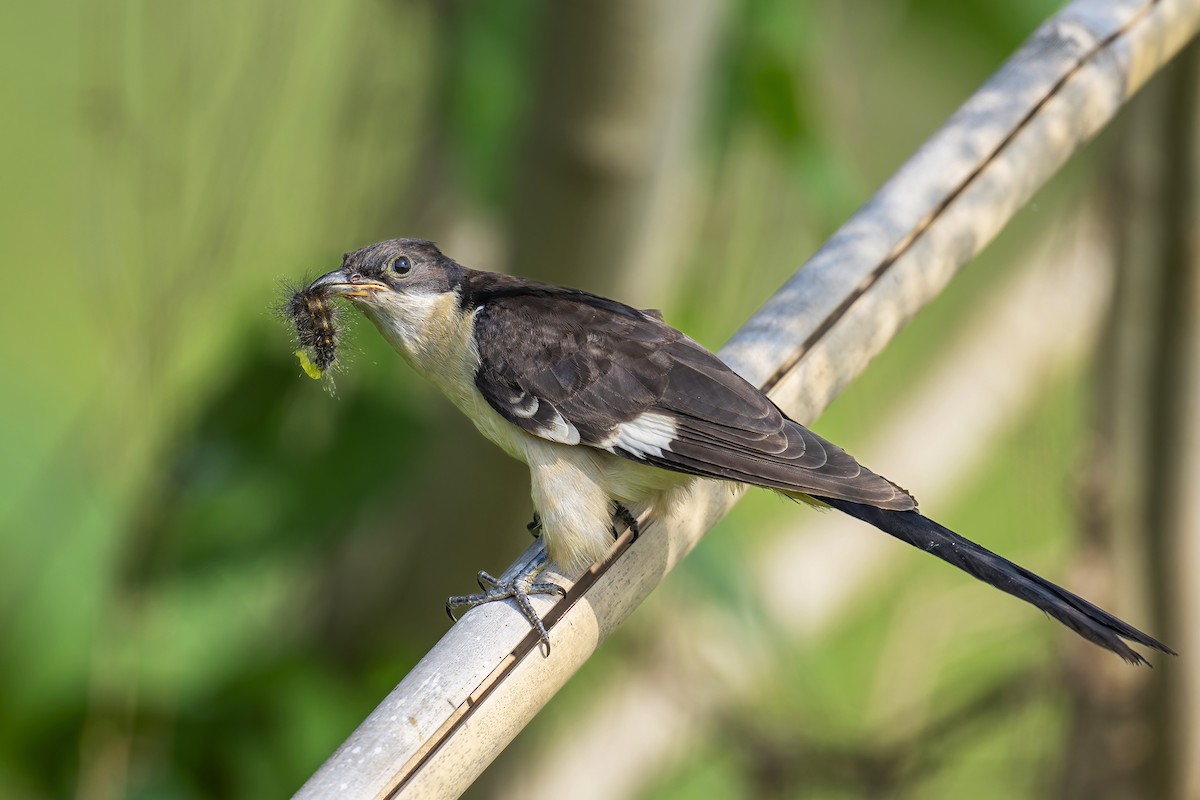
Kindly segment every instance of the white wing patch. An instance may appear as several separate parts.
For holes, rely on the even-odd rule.
[[[538,436],[553,441],[569,445],[576,445],[580,443],[580,434],[577,428],[568,422],[556,412],[547,425],[539,427],[536,432]],[[537,408],[535,404],[535,412]]]
[[[604,442],[603,447],[611,452],[621,449],[637,458],[644,458],[648,456],[661,457],[664,451],[669,451],[676,438],[678,428],[674,418],[657,412],[647,411],[632,420],[618,425],[611,436]]]
[[[510,406],[511,413],[521,418],[530,419],[535,416],[540,407],[540,401],[534,396],[526,393],[519,402]]]

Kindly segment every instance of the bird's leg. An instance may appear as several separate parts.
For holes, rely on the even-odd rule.
[[[513,599],[531,627],[536,629],[548,655],[550,646],[548,631],[528,598],[533,594],[553,594],[564,596],[567,592],[562,586],[547,582],[536,582],[536,578],[549,565],[549,558],[545,551],[539,548],[537,556],[522,567],[511,580],[503,581],[481,570],[477,579],[482,591],[471,595],[450,597],[447,601],[446,610],[452,620],[457,620],[453,610],[460,608],[468,609],[497,600]],[[534,519],[540,524],[541,519]]]
[[[542,529],[542,521],[540,513],[534,510],[532,521],[526,526],[528,530],[534,538],[540,538]]]
[[[614,522],[613,531],[614,538],[618,538],[621,532],[618,528],[617,523],[623,524],[629,528],[632,534],[632,538],[635,542],[640,535],[640,526],[637,519],[628,508],[618,502],[615,506],[613,517]]]

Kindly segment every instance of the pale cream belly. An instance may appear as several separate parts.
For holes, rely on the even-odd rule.
[[[664,489],[685,479],[683,475],[647,466],[586,445],[566,445],[546,440],[527,433],[506,420],[489,407],[463,410],[484,436],[530,468],[532,502],[542,521],[542,534],[551,559],[569,572],[584,568],[605,556],[613,541],[613,516],[617,502],[635,511]]]
[[[617,501],[636,514],[664,488],[683,480],[685,476],[648,467],[595,448],[535,441],[526,452],[531,475],[531,493],[534,505],[542,519],[542,531],[551,559],[569,571],[581,569],[604,557],[613,542],[613,518]]]

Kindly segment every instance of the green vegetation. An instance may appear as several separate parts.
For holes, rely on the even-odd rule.
[[[3,13],[4,173],[0,245],[9,295],[1,344],[7,376],[0,402],[0,797],[259,798],[295,790],[445,629],[441,598],[469,588],[475,568],[499,569],[523,545],[528,506],[523,469],[477,447],[464,423],[403,369],[375,334],[353,323],[333,395],[303,376],[277,308],[286,282],[336,266],[342,251],[397,234],[438,238],[465,261],[480,253],[502,268],[512,210],[528,177],[518,154],[531,126],[548,3],[379,2],[10,3]],[[720,27],[687,170],[696,203],[669,295],[635,297],[715,347],[1058,5],[1054,3],[733,0]],[[737,722],[747,734],[737,749],[715,733],[649,792],[657,798],[707,797],[770,789],[757,756],[792,747],[814,761],[876,746],[872,685],[894,627],[950,595],[1004,621],[1004,630],[977,630],[942,656],[929,718],[942,719],[1022,671],[1045,672],[1054,631],[1025,609],[917,555],[829,636],[780,655],[779,670]],[[1053,390],[1047,412],[1012,434],[1023,442],[1053,440],[1055,448],[1003,447],[951,523],[1045,569],[1071,531],[1060,477],[1069,468],[1084,406],[1075,388]],[[1029,796],[1051,776],[1064,711],[1052,687],[1011,705],[917,759],[907,797]],[[853,448],[929,363],[1031,236],[1052,226],[1061,212],[1052,195],[911,330],[817,427]],[[763,522],[810,512],[760,497],[723,523],[675,581],[720,583],[712,596],[737,606],[748,592],[729,565]],[[636,661],[646,632],[635,618],[505,757],[508,771],[565,711],[586,712],[587,692],[620,660]],[[448,450],[466,453],[475,470],[468,490],[487,510],[488,528],[456,522],[445,485],[462,479]],[[782,796],[856,797],[869,788],[834,769],[804,791],[785,783]],[[586,288],[611,289],[610,276],[571,276]]]

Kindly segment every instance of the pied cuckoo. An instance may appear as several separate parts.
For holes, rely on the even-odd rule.
[[[487,438],[530,468],[533,504],[549,560],[575,571],[603,557],[612,545],[615,521],[634,522],[630,509],[646,509],[669,487],[692,476],[766,487],[792,498],[835,508],[942,559],[990,585],[1036,606],[1081,636],[1135,664],[1145,661],[1125,640],[1173,654],[1169,647],[1080,597],[974,543],[921,514],[909,492],[865,468],[843,450],[787,417],[772,401],[705,348],[652,313],[583,291],[463,267],[423,239],[394,239],[347,253],[341,267],[315,280],[306,293],[348,298],[414,369],[440,389]],[[512,597],[548,646],[546,629],[528,601],[529,593],[563,593],[557,585],[535,581],[548,562],[544,557],[510,582],[501,583],[481,572],[481,594],[451,599],[451,604],[467,606]]]

